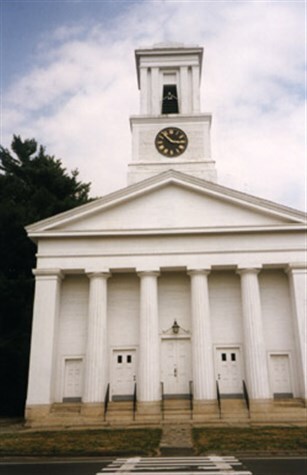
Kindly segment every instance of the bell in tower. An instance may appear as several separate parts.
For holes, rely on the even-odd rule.
[[[177,90],[177,86],[175,85],[168,84],[163,86],[163,90],[162,109],[162,114],[166,114],[179,113],[178,100]]]

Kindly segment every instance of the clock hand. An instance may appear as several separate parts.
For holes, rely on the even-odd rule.
[[[162,134],[170,143],[175,144],[183,144],[186,142],[182,140],[175,140],[169,137],[169,135],[165,132],[162,133]]]
[[[173,140],[168,136],[167,132],[163,132],[161,133],[165,139],[171,143],[173,143]]]

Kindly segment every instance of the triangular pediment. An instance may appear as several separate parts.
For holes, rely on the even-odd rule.
[[[211,183],[178,172],[170,171],[118,191],[88,204],[32,225],[26,228],[30,236],[59,233],[79,234],[86,233],[94,234],[98,233],[175,232],[183,232],[219,229],[240,228],[271,227],[300,224],[304,223],[304,213]]]

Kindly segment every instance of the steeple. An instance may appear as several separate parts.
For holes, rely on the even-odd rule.
[[[128,182],[131,184],[169,169],[173,169],[211,181],[216,181],[215,163],[211,160],[210,138],[211,115],[200,113],[200,86],[203,52],[203,48],[196,46],[184,46],[180,44],[158,44],[152,48],[135,50],[138,85],[140,92],[140,114],[130,118],[132,134],[132,161],[129,165]]]

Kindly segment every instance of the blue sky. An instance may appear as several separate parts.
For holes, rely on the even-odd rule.
[[[1,0],[1,144],[8,147],[14,133],[26,138],[36,138],[70,170],[78,167],[82,181],[92,181],[92,194],[102,195],[126,185],[127,166],[131,156],[131,140],[128,117],[140,112],[134,60],[134,49],[167,41],[201,45],[205,48],[201,96],[203,112],[210,111],[213,115],[212,140],[212,153],[218,169],[219,183],[294,207],[304,208],[306,171],[305,158],[305,68],[306,1],[200,0],[141,0],[137,1],[77,0]]]
[[[0,0],[1,8],[1,34],[3,70],[2,75],[3,86],[6,87],[8,83],[22,72],[32,67],[36,57],[36,46],[46,37],[46,32],[55,30],[61,25],[68,27],[73,27],[82,23],[85,27],[89,28],[97,22],[107,25],[111,23],[113,18],[124,13],[135,2],[130,0],[35,0]]]

